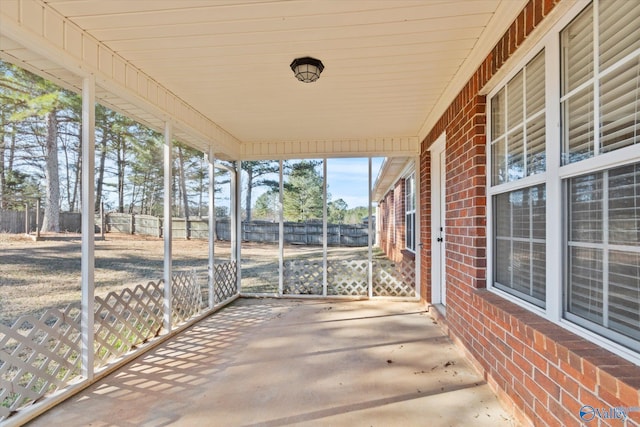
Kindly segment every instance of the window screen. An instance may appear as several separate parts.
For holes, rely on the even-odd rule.
[[[568,312],[588,321],[636,339],[640,338],[640,163],[569,179],[567,184],[568,204],[568,271],[567,308]]]
[[[494,227],[494,285],[498,288],[522,298],[541,307],[545,307],[546,281],[546,229],[545,225],[546,205],[546,193],[544,184],[497,195],[493,197]]]

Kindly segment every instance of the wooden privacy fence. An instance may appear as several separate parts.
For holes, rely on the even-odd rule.
[[[5,233],[20,234],[33,232],[39,227],[41,227],[44,215],[42,209],[39,216],[38,216],[34,207],[27,211],[7,210],[0,210],[0,232]],[[79,233],[81,229],[81,214],[74,212],[60,212],[60,231],[64,232]],[[96,226],[100,225],[100,216],[96,214]],[[40,224],[35,223],[39,217]]]
[[[118,213],[107,213],[105,219],[106,231],[162,237],[163,233],[163,219],[154,216]],[[368,226],[364,224],[327,224],[327,245],[360,247],[368,245]],[[299,223],[293,222],[284,222],[284,243],[311,245],[322,245],[323,231],[322,223],[316,222]],[[277,243],[279,239],[279,224],[265,221],[244,221],[242,225],[242,240],[252,242]],[[208,218],[202,218],[194,217],[187,221],[183,218],[172,218],[173,238],[183,238],[207,239],[209,231]],[[216,219],[216,235],[218,240],[231,240],[231,224],[228,218]]]
[[[105,214],[105,232],[115,232],[163,237],[163,219],[158,217],[149,215],[110,212]],[[343,246],[362,247],[368,245],[368,226],[364,224],[327,224],[327,243],[331,246]],[[284,222],[284,242],[292,244],[313,245],[323,245],[323,227],[321,222]],[[36,224],[37,215],[34,208],[28,211],[0,210],[0,232],[9,233],[31,233],[42,224]],[[279,243],[279,224],[265,221],[244,221],[242,225],[242,240],[252,242]],[[209,233],[208,218],[192,217],[188,221],[184,218],[174,217],[172,221],[173,237],[177,239],[208,239]],[[60,230],[64,232],[81,232],[81,214],[73,212],[61,212],[60,217]],[[216,235],[218,240],[231,241],[231,224],[228,218],[216,219]],[[101,231],[101,222],[100,214],[95,215],[96,232]],[[375,233],[371,236],[375,244]],[[43,217],[42,212],[39,217],[41,222]]]

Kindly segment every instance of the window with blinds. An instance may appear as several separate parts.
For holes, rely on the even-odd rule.
[[[415,175],[413,174],[405,180],[405,244],[407,249],[415,252],[415,224],[416,202]]]
[[[566,318],[626,346],[640,350],[640,166],[637,151],[625,151],[625,156],[611,157],[618,150],[638,144],[640,137],[640,2],[630,1],[600,0],[580,13],[560,34],[561,52],[561,87],[562,165],[576,165],[580,172],[563,180],[566,218],[565,283],[564,309]],[[580,162],[586,159],[594,159],[582,168]]]
[[[568,243],[568,268],[567,311],[571,315],[640,341],[640,163],[572,178],[567,181]]]
[[[563,164],[573,163],[638,143],[640,131],[640,46],[640,3],[633,1],[600,0],[596,8],[591,6],[574,19],[561,33],[561,105],[563,133],[562,155]],[[594,29],[594,21],[599,23],[598,28]],[[596,21],[594,17],[594,9],[598,15]]]
[[[497,185],[515,181],[533,175],[542,173],[546,170],[545,143],[545,71],[544,50],[534,58],[491,99],[491,146],[492,168],[492,185]]]
[[[494,233],[494,286],[530,302],[540,307],[545,307],[546,281],[546,253],[545,246],[546,228],[545,224],[546,208],[546,189],[544,184],[499,194],[493,198],[494,205],[493,209]]]
[[[493,286],[540,307],[545,307],[546,283],[546,229],[545,225],[546,205],[545,185],[517,185],[520,180],[546,172],[545,98],[545,54],[542,50],[530,61],[491,98],[491,172],[493,222]],[[500,184],[514,183],[520,188],[513,190],[513,185],[501,191]]]

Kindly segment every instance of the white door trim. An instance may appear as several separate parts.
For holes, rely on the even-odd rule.
[[[444,165],[440,162],[446,151],[446,135],[444,132],[429,148],[431,160],[431,235],[431,303],[446,305],[446,269],[445,246],[444,240],[440,241],[438,239],[444,239],[445,209],[446,184],[445,186],[446,172]]]

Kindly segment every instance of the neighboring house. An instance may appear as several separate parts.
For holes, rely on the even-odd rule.
[[[640,3],[633,1],[560,2],[554,9],[551,1],[531,0],[423,141],[419,163],[421,234],[405,224],[414,211],[406,204],[408,184],[412,179],[405,169],[389,168],[378,177],[376,193],[382,249],[395,259],[415,241],[422,245],[422,299],[432,305],[456,342],[462,345],[504,400],[537,424],[572,425],[617,413],[618,418],[640,419],[638,389],[640,385],[640,103]]]

